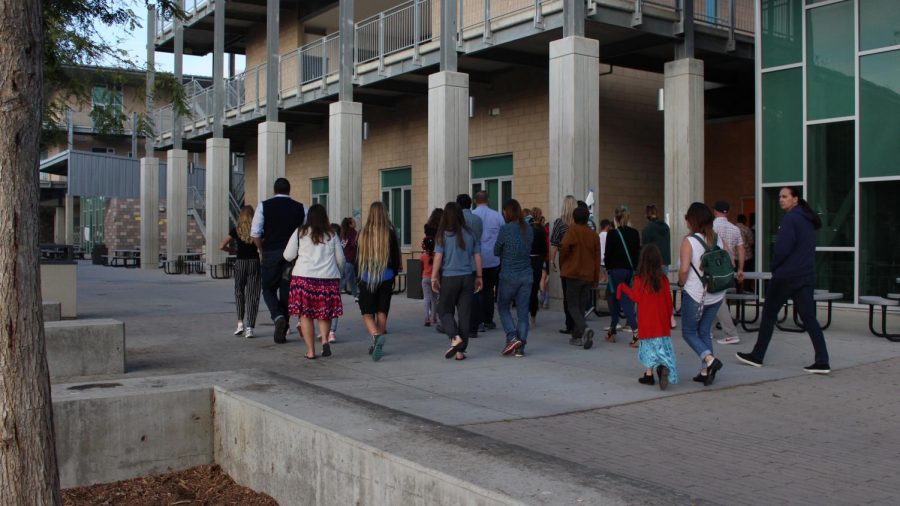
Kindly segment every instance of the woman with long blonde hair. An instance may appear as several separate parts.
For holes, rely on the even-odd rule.
[[[220,249],[236,256],[234,271],[235,298],[238,321],[234,335],[252,339],[258,309],[261,289],[259,253],[250,236],[251,225],[254,214],[254,208],[248,205],[242,207],[237,223],[220,245]]]
[[[399,242],[395,231],[389,220],[385,206],[381,201],[371,203],[365,224],[357,239],[357,264],[359,279],[359,304],[365,326],[372,337],[372,344],[368,350],[374,361],[379,361],[383,355],[384,337],[393,289],[394,279],[401,269],[401,262]]]
[[[574,224],[573,212],[577,206],[577,201],[575,197],[571,195],[567,195],[564,199],[561,211],[561,216],[555,220],[552,229],[550,236],[549,261],[552,267],[553,272],[558,272],[560,269],[556,262],[557,253],[567,230]],[[565,328],[559,331],[564,334],[571,334],[574,324],[567,311],[565,314]],[[564,298],[564,307],[567,307],[565,298],[566,288],[566,280],[561,277],[562,290]]]

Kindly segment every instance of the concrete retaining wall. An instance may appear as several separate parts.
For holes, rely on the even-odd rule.
[[[88,319],[80,320],[45,322],[45,331],[48,363],[51,377],[55,378],[64,377],[111,374],[123,374],[125,370],[125,331],[123,322],[110,319]]]
[[[473,484],[385,452],[322,427],[217,388],[215,407],[215,461],[237,482],[270,495],[283,506],[327,504],[342,505],[500,505],[524,504],[503,494],[484,489]]]
[[[212,463],[212,391],[208,388],[162,392],[145,391],[137,394],[106,396],[101,393],[107,388],[114,388],[117,383],[97,383],[93,388],[101,392],[99,397],[67,400],[54,394],[53,409],[57,451],[61,483],[63,488],[110,482]]]
[[[44,322],[59,321],[61,318],[61,303],[56,301],[44,300],[42,304],[42,310],[43,318]]]
[[[42,299],[61,302],[61,317],[66,318],[77,318],[77,262],[45,263],[40,263],[41,287]]]

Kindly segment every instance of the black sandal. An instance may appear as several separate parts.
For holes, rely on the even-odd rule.
[[[445,356],[445,359],[449,359],[453,357],[459,350],[460,346],[461,347],[463,343],[462,339],[458,344],[454,345],[453,345],[451,340],[451,346],[447,351],[444,356]]]

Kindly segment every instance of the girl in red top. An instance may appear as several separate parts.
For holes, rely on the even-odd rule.
[[[661,253],[657,246],[649,244],[642,247],[634,281],[634,287],[630,289],[626,283],[619,284],[615,297],[619,300],[624,292],[639,306],[638,316],[639,342],[639,359],[646,369],[639,382],[643,384],[655,385],[653,371],[655,367],[659,382],[660,389],[665,390],[669,383],[676,384],[678,379],[675,355],[670,336],[670,321],[673,309],[671,291],[667,277],[663,274]]]

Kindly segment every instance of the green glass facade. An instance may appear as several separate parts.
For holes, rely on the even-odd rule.
[[[768,271],[775,235],[783,215],[777,202],[781,183],[797,184],[824,224],[817,234],[817,288],[842,293],[844,302],[855,302],[859,296],[900,291],[896,280],[900,275],[900,179],[900,2],[895,0],[759,0],[760,31],[757,37],[760,113],[757,119],[760,136],[758,178],[762,186],[757,209],[760,266]]]

